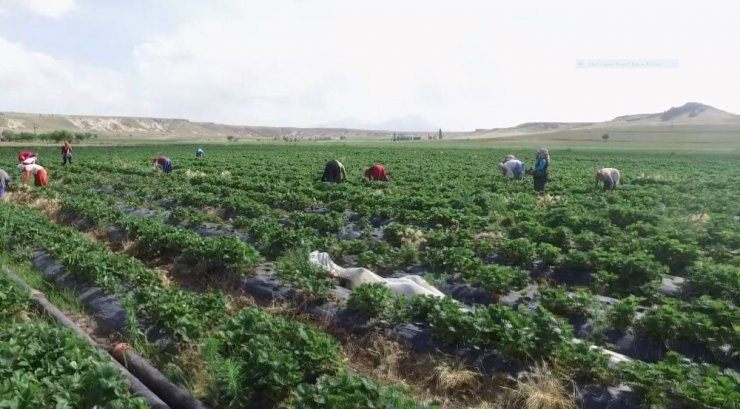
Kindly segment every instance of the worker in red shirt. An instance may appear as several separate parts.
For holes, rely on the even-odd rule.
[[[30,151],[21,151],[18,156],[18,162],[24,165],[28,165],[37,163],[37,154]]]
[[[376,164],[369,168],[365,171],[365,175],[369,180],[380,181],[389,181],[389,178],[383,165],[381,164]]]
[[[161,156],[157,157],[152,160],[155,171],[160,169],[165,173],[170,173],[172,170],[172,165],[171,161],[168,157]]]

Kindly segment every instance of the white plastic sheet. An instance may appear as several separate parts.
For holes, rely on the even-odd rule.
[[[312,251],[309,256],[310,263],[320,267],[332,276],[345,281],[348,283],[348,288],[352,290],[363,284],[376,283],[384,283],[394,294],[407,296],[418,295],[427,295],[439,297],[445,297],[443,293],[420,277],[414,275],[410,275],[398,278],[384,278],[369,270],[364,268],[344,268],[334,263],[327,252]]]

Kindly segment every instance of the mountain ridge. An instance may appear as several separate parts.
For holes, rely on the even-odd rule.
[[[353,139],[386,139],[394,135],[394,130],[371,130],[340,127],[279,127],[219,124],[212,122],[196,122],[181,118],[159,118],[116,116],[47,114],[0,112],[0,130],[10,130],[16,132],[47,132],[55,130],[66,130],[74,132],[94,132],[111,138],[137,138],[199,140],[249,139],[260,140],[330,140]],[[711,125],[740,124],[740,116],[697,102],[690,102],[658,113],[621,115],[607,121],[597,122],[529,122],[506,128],[479,129],[469,132],[444,132],[445,138],[484,137],[495,137],[542,134],[573,130],[597,130],[601,128],[626,128],[638,126],[654,127],[658,126]],[[395,131],[400,134],[417,136],[422,139],[433,136],[437,132]]]

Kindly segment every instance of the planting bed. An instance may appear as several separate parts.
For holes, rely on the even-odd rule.
[[[176,365],[183,350],[197,346],[199,364],[209,375],[206,380],[189,379],[186,373],[170,376],[192,389],[197,382],[207,384],[198,396],[215,406],[236,407],[251,402],[267,407],[302,405],[337,394],[396,407],[414,407],[414,389],[405,392],[368,381],[346,368],[334,338],[320,329],[267,313],[263,307],[237,305],[212,282],[235,282],[240,294],[253,297],[259,306],[282,300],[314,322],[358,334],[377,332],[413,351],[453,359],[481,376],[525,373],[532,365],[547,362],[581,387],[580,402],[589,407],[654,405],[668,407],[736,407],[740,398],[740,310],[740,194],[735,187],[740,179],[735,157],[698,158],[678,155],[555,152],[548,195],[532,193],[531,181],[503,180],[495,165],[508,152],[446,148],[393,149],[332,145],[255,145],[209,147],[208,159],[195,159],[193,146],[154,147],[174,160],[175,171],[167,176],[151,171],[148,160],[154,148],[79,148],[74,166],[55,166],[41,151],[41,163],[49,167],[51,183],[46,189],[11,193],[13,203],[0,208],[3,242],[8,250],[26,253],[51,280],[70,288],[64,277],[77,280],[74,288],[90,310],[103,303],[100,319],[124,334],[150,329],[148,337],[166,357],[159,366]],[[308,262],[310,250],[326,251],[342,266],[362,266],[386,277],[419,274],[450,297],[396,299],[385,287],[368,284],[351,293]],[[592,172],[603,165],[622,168],[622,187],[607,194],[592,188]],[[318,182],[324,162],[337,157],[348,169],[348,183],[337,185]],[[364,182],[361,171],[381,160],[392,175],[389,183]],[[624,354],[632,360],[609,369],[607,356],[591,345]],[[47,271],[50,262],[64,269],[65,277]],[[3,158],[13,158],[8,150],[0,150]],[[331,403],[338,408],[352,402]]]

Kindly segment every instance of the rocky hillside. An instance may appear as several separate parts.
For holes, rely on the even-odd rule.
[[[137,139],[217,140],[236,139],[269,140],[325,140],[366,139],[389,140],[393,135],[393,129],[382,131],[340,128],[312,128],[240,126],[201,122],[192,122],[186,119],[69,115],[37,114],[6,112],[0,114],[0,131],[7,129],[18,132],[49,132],[55,130],[66,130],[74,132],[90,132],[116,139]],[[493,138],[556,133],[560,132],[598,130],[604,128],[614,129],[646,127],[693,125],[740,125],[740,116],[700,103],[691,102],[678,107],[674,107],[660,113],[627,115],[617,117],[609,121],[591,123],[587,122],[529,122],[510,128],[480,129],[470,132],[444,132],[444,139],[467,138]],[[426,139],[436,135],[420,132],[400,132],[405,139]]]

